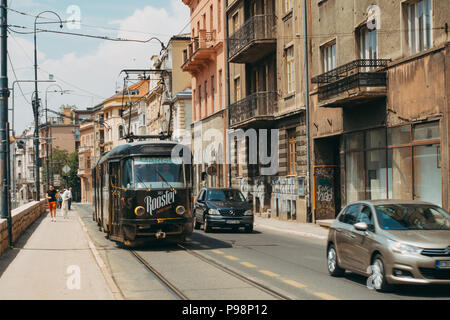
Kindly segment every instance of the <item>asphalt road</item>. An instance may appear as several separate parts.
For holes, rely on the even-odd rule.
[[[400,286],[392,293],[380,293],[366,287],[366,278],[350,273],[341,278],[329,277],[326,266],[325,241],[317,239],[282,234],[282,233],[255,228],[254,233],[235,232],[224,230],[205,233],[201,230],[195,230],[193,235],[183,244],[185,248],[268,288],[288,298],[298,300],[365,300],[450,299],[450,286]],[[261,300],[276,299],[273,296],[191,254],[185,250],[174,245],[151,245],[136,251],[160,273],[191,299],[212,300],[218,299],[227,300]],[[105,262],[114,280],[125,299],[158,299],[167,300],[178,299],[127,250],[120,248],[113,242],[107,240],[92,219],[92,210],[90,205],[75,205],[88,231],[89,236]]]

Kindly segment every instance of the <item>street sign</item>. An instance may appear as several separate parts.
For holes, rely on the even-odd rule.
[[[70,171],[70,167],[67,165],[65,165],[62,169],[62,171],[66,174]]]

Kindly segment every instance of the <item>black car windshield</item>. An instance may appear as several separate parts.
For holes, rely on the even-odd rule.
[[[437,206],[429,205],[403,204],[389,204],[375,206],[379,223],[382,229],[389,230],[450,230],[450,214],[445,211],[441,208]]]
[[[210,201],[232,201],[241,202],[245,201],[245,199],[241,192],[237,190],[208,190],[207,196],[207,200]]]

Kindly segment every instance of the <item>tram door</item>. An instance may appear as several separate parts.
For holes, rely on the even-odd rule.
[[[110,229],[112,235],[119,235],[119,223],[120,201],[121,196],[120,181],[120,162],[110,162],[110,179],[111,187],[110,185],[111,194],[110,201],[111,201],[110,205],[111,219],[110,224],[111,222]]]

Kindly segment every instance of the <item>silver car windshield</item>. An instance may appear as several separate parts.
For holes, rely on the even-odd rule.
[[[450,230],[450,214],[445,211],[441,208],[436,206],[400,204],[391,204],[387,205],[381,205],[375,206],[379,223],[382,229],[389,230]]]

